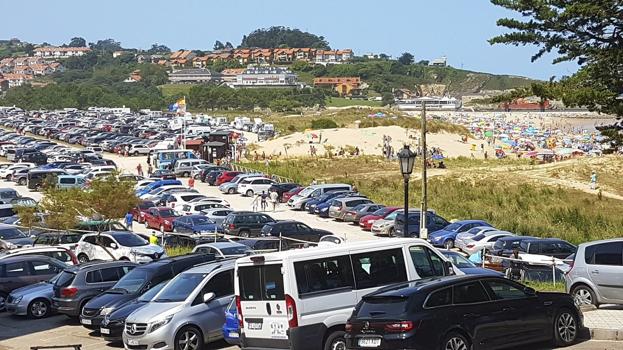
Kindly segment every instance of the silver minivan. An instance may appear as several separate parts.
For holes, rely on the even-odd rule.
[[[329,217],[333,218],[337,220],[343,220],[346,211],[358,205],[363,204],[370,204],[374,202],[364,197],[354,197],[348,197],[333,199],[329,208]]]
[[[189,177],[195,166],[202,164],[206,164],[207,161],[200,159],[185,159],[183,160],[176,160],[173,172],[174,171],[175,175],[180,176],[184,176]]]
[[[596,306],[603,304],[623,304],[623,238],[587,242],[579,245],[573,262],[569,271],[565,275],[566,289],[575,299],[577,305],[592,304]]]
[[[186,349],[203,349],[208,342],[216,341],[223,338],[221,328],[225,321],[225,309],[234,297],[234,260],[225,260],[200,265],[185,271],[174,278],[144,307],[135,311],[127,317],[123,334],[123,342],[126,349],[154,349],[163,350]]]

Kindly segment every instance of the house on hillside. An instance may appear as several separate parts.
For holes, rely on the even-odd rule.
[[[191,63],[193,58],[196,57],[196,54],[189,50],[179,50],[177,51],[172,53],[169,58],[170,65],[174,67],[183,67]]]
[[[124,80],[124,82],[129,83],[137,82],[141,80],[142,78],[141,73],[140,75],[140,70],[137,69],[132,72],[128,78]]]
[[[447,67],[447,58],[446,56],[442,56],[442,57],[434,59],[428,64],[431,66]]]
[[[236,76],[236,81],[227,85],[237,88],[250,88],[271,87],[275,88],[284,87],[298,87],[301,85],[298,81],[298,76],[287,69],[282,67],[266,66],[260,66],[258,67],[250,66],[241,73]]]
[[[8,87],[11,88],[15,87],[20,86],[32,80],[33,76],[32,75],[20,74],[10,73],[12,74],[4,74],[2,78],[8,81]]]
[[[361,83],[361,79],[358,77],[320,77],[314,79],[314,87],[321,87],[325,86],[330,87],[334,90],[341,96],[348,96],[359,90]]]
[[[66,58],[73,57],[82,56],[86,54],[92,50],[87,47],[63,47],[48,46],[44,47],[41,47],[34,49],[34,57],[53,58]]]
[[[224,69],[221,73],[221,81],[227,84],[234,83],[236,82],[236,79],[238,75],[242,74],[245,70],[245,68],[232,68],[228,69]]]
[[[21,65],[23,66],[16,66],[14,69],[13,73],[23,75],[34,75],[34,73],[33,69],[29,66],[25,66]]]
[[[49,65],[45,64],[35,64],[30,66],[34,75],[37,76],[43,76],[51,74],[55,72]]]
[[[50,63],[49,66],[53,71],[53,73],[58,73],[56,72],[62,73],[65,71],[65,67],[60,63],[58,62],[52,62],[54,63]]]
[[[196,68],[189,69],[176,70],[170,73],[169,74],[169,81],[172,83],[204,83],[218,81],[219,79],[219,75],[212,72],[208,69]]]

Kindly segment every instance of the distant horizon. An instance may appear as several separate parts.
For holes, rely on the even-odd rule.
[[[415,55],[415,62],[447,56],[449,66],[470,71],[547,80],[552,76],[558,78],[575,73],[579,66],[572,62],[552,64],[553,55],[548,55],[533,63],[529,59],[538,50],[534,47],[518,47],[488,44],[487,39],[505,32],[494,24],[498,18],[515,15],[491,4],[488,0],[478,0],[467,3],[459,0],[441,0],[416,4],[393,0],[385,1],[382,6],[371,0],[366,0],[353,4],[320,0],[314,4],[293,4],[284,0],[268,0],[260,3],[235,0],[219,4],[218,9],[206,2],[183,0],[174,6],[164,0],[130,1],[111,0],[104,3],[86,3],[76,0],[68,0],[62,3],[34,0],[27,17],[6,16],[2,36],[8,39],[15,38],[35,44],[46,42],[58,46],[68,43],[72,37],[83,37],[88,43],[110,38],[120,42],[122,47],[147,50],[155,43],[165,45],[173,51],[180,49],[211,51],[216,40],[239,46],[243,36],[254,30],[274,26],[283,26],[323,36],[334,49],[352,49],[356,56],[385,53],[396,60],[404,51]],[[13,1],[3,5],[7,13],[23,8]]]

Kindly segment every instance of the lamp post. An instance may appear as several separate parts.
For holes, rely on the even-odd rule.
[[[410,176],[412,172],[415,161],[416,155],[415,153],[411,151],[408,145],[404,145],[404,147],[397,155],[399,159],[400,165],[400,169],[403,176],[404,182],[404,234],[403,232],[404,237],[408,237],[408,227],[409,223],[408,216],[409,205],[408,200],[409,194],[408,189]]]
[[[426,221],[427,216],[426,216],[428,208],[427,207],[427,149],[426,138],[427,130],[426,107],[426,99],[422,99],[421,133],[421,140],[422,162],[422,194],[420,216],[420,224],[419,237],[426,240],[428,236]]]

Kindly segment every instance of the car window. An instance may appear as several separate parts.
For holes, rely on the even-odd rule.
[[[375,251],[352,255],[352,261],[357,288],[362,289],[381,286],[392,283],[406,281],[407,277],[404,262],[403,254],[401,249]]]
[[[91,271],[87,272],[86,277],[86,283],[100,283],[102,282],[102,278],[99,270],[94,270],[96,271]]]
[[[118,274],[118,268],[114,267],[112,268],[107,268],[100,270],[103,282],[110,282],[119,280],[120,276]]]
[[[490,291],[493,298],[498,300],[507,299],[513,299],[526,298],[526,293],[515,285],[505,281],[495,280],[490,280],[484,282]]]
[[[428,248],[423,246],[413,246],[409,248],[410,254],[416,271],[421,278],[439,276],[444,276],[444,272],[443,261],[434,253]]]
[[[441,290],[434,292],[429,296],[425,304],[425,307],[437,307],[451,305],[452,303],[452,288],[446,288]]]
[[[349,256],[345,256],[299,262],[294,263],[294,267],[299,295],[303,296],[309,293],[321,292],[341,288],[354,288],[353,276]]]
[[[215,293],[217,298],[233,295],[234,293],[233,268],[232,270],[229,270],[221,272],[212,277],[204,287],[205,293],[211,292]]]
[[[5,277],[16,277],[23,276],[27,274],[26,266],[24,262],[16,262],[14,263],[9,263],[5,265]]]
[[[271,300],[284,300],[284,294],[283,277],[281,273],[282,264],[272,264],[270,265],[241,267],[238,272],[240,287],[240,294],[241,300],[246,301]]]
[[[456,286],[453,287],[453,304],[464,304],[477,303],[482,302],[489,301],[489,298],[486,293],[485,290],[479,281],[469,283]]]
[[[311,231],[309,227],[304,224],[298,223],[296,225],[298,232],[305,233],[309,232]]]
[[[603,265],[619,266],[623,266],[623,242],[613,242],[611,243],[603,243],[590,246],[586,248],[586,255],[585,259],[588,264]]]
[[[32,269],[32,273],[35,275],[45,275],[54,274],[59,272],[62,270],[60,267],[45,261],[32,261],[30,262]]]

